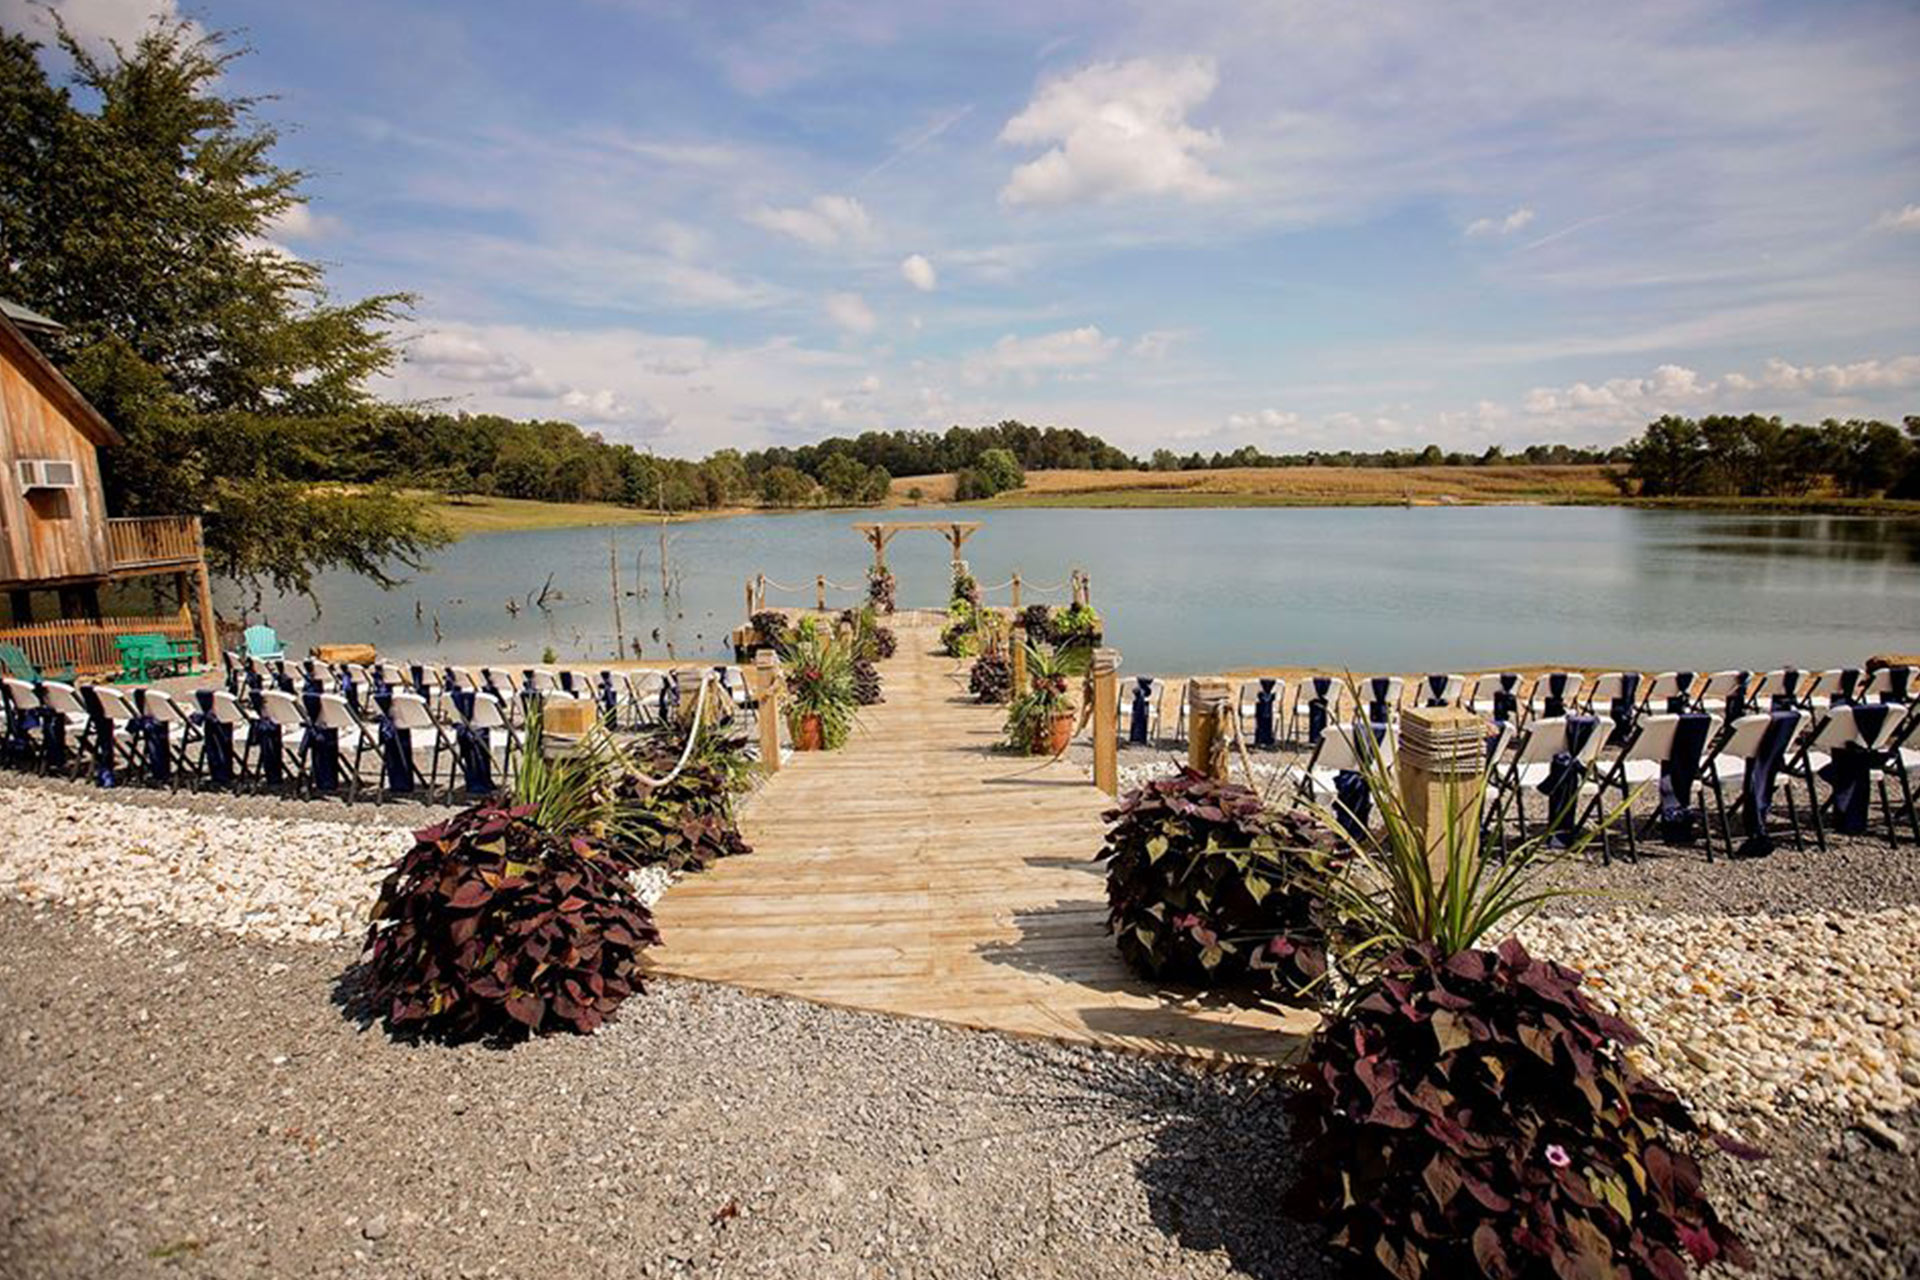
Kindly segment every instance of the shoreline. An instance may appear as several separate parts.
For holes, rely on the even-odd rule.
[[[1156,489],[1116,489],[1075,492],[1016,492],[985,500],[894,500],[869,506],[731,507],[672,513],[663,519],[656,511],[602,503],[558,503],[489,497],[456,501],[444,495],[420,495],[454,540],[487,534],[552,529],[677,525],[738,517],[839,513],[854,516],[936,509],[976,512],[1021,509],[1090,510],[1208,510],[1409,508],[1440,509],[1503,507],[1623,508],[1656,511],[1686,511],[1710,514],[1805,517],[1829,516],[1920,521],[1920,501],[1877,499],[1668,498],[1650,499],[1594,496],[1466,496],[1448,500],[1427,496],[1406,499],[1372,496],[1200,492]]]

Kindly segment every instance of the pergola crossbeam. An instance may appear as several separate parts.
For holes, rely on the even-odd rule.
[[[953,561],[958,562],[965,542],[984,525],[980,522],[950,521],[902,521],[898,522],[856,522],[852,527],[867,539],[874,550],[874,565],[876,569],[885,569],[885,554],[887,545],[898,533],[911,530],[940,532],[950,544]]]

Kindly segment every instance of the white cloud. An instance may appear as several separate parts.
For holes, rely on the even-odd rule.
[[[764,205],[746,216],[748,221],[765,229],[789,236],[814,248],[825,249],[864,243],[873,238],[873,224],[863,205],[856,198],[840,195],[820,195],[806,206],[779,208]]]
[[[1026,108],[1004,125],[1001,141],[1024,146],[1055,144],[1035,159],[1016,167],[999,196],[1008,205],[1054,205],[1138,195],[1172,195],[1198,200],[1222,194],[1227,184],[1203,165],[1202,155],[1221,146],[1219,134],[1190,126],[1186,115],[1210,97],[1218,83],[1214,61],[1199,57],[1099,63],[1043,84]]]
[[[1144,360],[1158,360],[1164,358],[1175,344],[1189,335],[1177,330],[1151,330],[1141,335],[1130,347],[1130,353]]]
[[[1775,391],[1816,393],[1839,396],[1869,391],[1896,390],[1920,385],[1920,355],[1909,355],[1888,360],[1870,359],[1842,365],[1836,364],[1797,366],[1777,357],[1769,360],[1754,384]]]
[[[1009,373],[1026,375],[1088,367],[1106,362],[1120,345],[1119,339],[1105,336],[1097,326],[1090,325],[1028,337],[1005,335],[990,348],[969,358],[970,371]]]
[[[269,237],[274,240],[292,240],[297,241],[319,239],[336,233],[341,227],[340,220],[331,215],[314,212],[308,202],[290,204],[270,221],[267,229]]]
[[[1920,233],[1920,204],[1909,204],[1898,210],[1891,210],[1881,215],[1872,226],[1877,230],[1910,233]]]
[[[589,390],[547,375],[541,368],[496,348],[472,334],[430,329],[408,343],[404,362],[409,366],[443,380],[474,385],[494,395],[514,400],[550,402],[575,420],[588,423],[618,423],[658,417],[650,408],[642,415],[608,387]]]
[[[924,292],[932,292],[937,286],[937,273],[932,263],[923,255],[916,253],[905,258],[900,265],[900,273],[905,280],[916,288]]]
[[[47,8],[56,13],[83,46],[98,52],[111,41],[130,46],[157,18],[170,19],[177,17],[175,0],[54,0],[48,4],[35,0],[0,0],[0,25],[18,31],[29,31],[43,41],[52,37],[53,23],[45,16]]]
[[[873,331],[877,323],[875,314],[859,294],[848,292],[828,293],[824,305],[829,318],[842,329],[854,334],[866,334]]]
[[[1536,388],[1527,393],[1523,403],[1527,412],[1538,415],[1558,414],[1569,411],[1629,409],[1637,411],[1646,406],[1657,410],[1710,396],[1718,388],[1714,382],[1702,380],[1695,370],[1672,364],[1662,364],[1647,378],[1622,377],[1595,384],[1577,382],[1565,388]]]
[[[1504,236],[1522,229],[1532,223],[1535,217],[1534,211],[1528,207],[1519,207],[1501,218],[1483,217],[1470,222],[1463,233],[1469,237]]]
[[[1230,430],[1243,431],[1251,429],[1282,430],[1299,425],[1302,421],[1301,414],[1266,408],[1256,412],[1230,414],[1226,419],[1226,425]]]

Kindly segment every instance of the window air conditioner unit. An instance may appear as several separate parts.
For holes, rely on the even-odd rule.
[[[58,459],[20,459],[17,464],[20,485],[23,493],[38,489],[76,489],[79,481],[77,465],[73,461]]]

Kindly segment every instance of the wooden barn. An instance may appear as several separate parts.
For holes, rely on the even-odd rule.
[[[156,632],[176,642],[197,641],[203,661],[217,658],[217,641],[199,520],[192,516],[112,518],[106,508],[97,451],[121,443],[120,435],[34,345],[33,336],[60,332],[56,322],[0,299],[0,594],[9,616],[0,619],[0,644],[12,644],[39,666],[73,665],[84,673],[118,669],[117,635]],[[170,575],[179,608],[158,616],[102,616],[102,589],[129,578]]]

